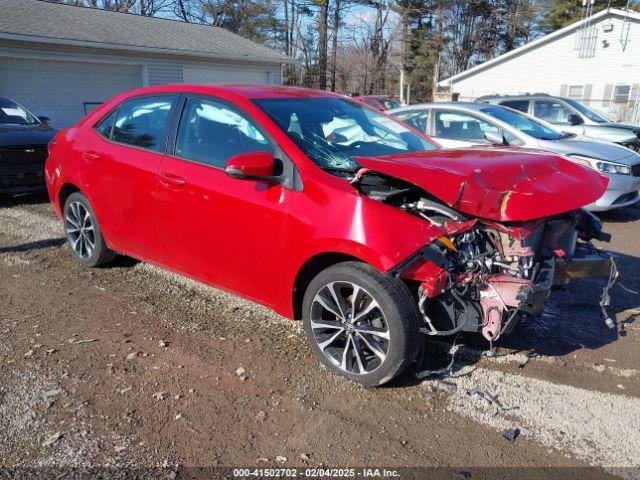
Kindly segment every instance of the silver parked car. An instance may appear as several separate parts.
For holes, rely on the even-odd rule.
[[[476,102],[495,104],[515,109],[551,124],[559,130],[595,138],[599,140],[614,142],[640,152],[640,125],[629,124],[614,122],[602,114],[570,98],[549,96],[544,94],[508,96],[490,96],[478,98]]]
[[[512,109],[494,105],[475,103],[425,103],[391,110],[387,112],[411,126],[424,132],[446,148],[466,147],[491,143],[540,149],[562,155],[571,160],[597,170],[609,178],[609,187],[601,198],[586,208],[592,211],[603,211],[630,205],[638,201],[640,188],[640,155],[629,149],[616,144],[560,132],[551,125]]]

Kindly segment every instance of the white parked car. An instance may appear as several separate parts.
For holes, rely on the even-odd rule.
[[[466,147],[485,144],[495,144],[526,147],[548,151],[562,155],[573,161],[597,170],[609,178],[609,185],[604,195],[586,208],[592,211],[603,211],[628,206],[637,202],[640,198],[640,155],[632,150],[611,142],[606,142],[559,131],[549,124],[513,109],[491,104],[450,102],[452,103],[424,103],[391,110],[387,112],[411,126],[427,134],[446,148]]]

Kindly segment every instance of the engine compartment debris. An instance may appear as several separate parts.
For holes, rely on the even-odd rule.
[[[601,307],[606,323],[614,326],[605,309],[610,302],[609,291],[617,278],[615,263],[611,256],[593,246],[592,239],[608,241],[611,237],[603,232],[600,220],[585,210],[579,209],[525,221],[502,221],[470,216],[454,209],[419,186],[399,178],[376,171],[369,166],[359,170],[350,182],[359,193],[423,219],[442,233],[388,272],[416,285],[418,306],[424,320],[423,333],[432,336],[448,336],[463,331],[480,333],[491,345],[503,335],[510,332],[521,319],[535,315],[541,311],[553,290],[559,289],[574,279],[609,275],[610,279],[602,295]],[[510,197],[510,190],[502,198],[502,211]]]

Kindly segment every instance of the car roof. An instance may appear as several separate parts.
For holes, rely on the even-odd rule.
[[[486,96],[480,97],[475,100],[479,102],[486,101],[493,101],[516,100],[525,100],[545,98],[550,99],[557,99],[565,101],[569,99],[567,97],[557,96],[547,94],[543,93],[534,93],[536,94],[513,95],[506,95]]]
[[[489,105],[485,103],[465,102],[426,102],[389,110],[390,113],[392,113],[413,110],[424,108],[446,108],[469,111],[480,112],[482,108],[487,108]]]
[[[157,93],[180,92],[210,93],[213,94],[223,92],[233,94],[246,99],[289,98],[306,98],[329,97],[347,98],[346,96],[331,92],[296,87],[280,86],[275,86],[260,84],[236,84],[213,83],[209,84],[181,84],[147,87],[128,92],[128,96],[140,95]]]

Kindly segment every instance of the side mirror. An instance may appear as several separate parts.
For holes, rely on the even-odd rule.
[[[238,179],[254,179],[271,180],[277,183],[276,176],[275,160],[273,154],[262,151],[254,152],[235,155],[228,160],[225,165],[225,171],[230,177]]]
[[[503,135],[498,132],[485,132],[484,135],[485,139],[492,143],[492,144],[501,145],[508,145],[508,142],[506,140]]]
[[[46,116],[37,116],[38,120],[43,123],[49,123],[50,121],[50,117]]]
[[[567,121],[571,126],[580,125],[584,123],[583,119],[578,115],[576,114],[571,114],[567,116]]]

